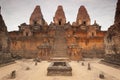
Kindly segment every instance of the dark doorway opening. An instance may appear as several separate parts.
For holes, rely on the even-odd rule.
[[[37,21],[34,21],[34,25],[37,25]]]
[[[92,31],[92,37],[94,37],[94,33]]]
[[[62,21],[60,18],[59,23],[60,26],[62,22]]]
[[[30,33],[26,32],[26,36],[30,35],[28,34]]]
[[[59,25],[61,25],[61,21],[59,21]]]
[[[86,21],[83,21],[83,25],[86,25]]]

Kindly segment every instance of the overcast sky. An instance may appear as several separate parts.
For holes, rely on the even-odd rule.
[[[25,22],[28,24],[29,24],[29,20],[30,16],[34,9],[36,5],[40,5],[41,6],[41,10],[43,14],[44,18],[48,23],[49,24],[52,20],[53,22],[53,17],[57,8],[58,5],[62,5],[63,6],[67,21],[71,21],[69,22],[73,23],[71,22],[76,21],[76,19],[79,7],[82,5],[84,5],[86,8],[90,16],[91,20],[91,24],[95,23],[94,22],[94,20],[96,20],[98,24],[102,26],[102,30],[107,30],[109,26],[113,24],[114,20],[116,6],[117,0],[0,0],[0,4],[2,9],[2,15],[8,28],[8,31],[18,30],[18,25]]]

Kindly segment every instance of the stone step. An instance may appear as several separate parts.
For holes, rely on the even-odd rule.
[[[67,47],[65,36],[65,32],[63,28],[64,27],[58,26],[57,27],[55,38],[55,42],[54,45],[55,43],[54,47],[53,56],[56,57],[67,57],[68,56],[66,52],[68,51],[66,51]]]
[[[54,51],[54,53],[59,53],[62,54],[67,52],[65,51]]]
[[[50,58],[50,61],[69,61],[71,60],[67,57],[54,57]]]
[[[57,53],[60,52],[64,52],[65,54],[66,50],[60,50],[62,51],[58,50],[54,50],[56,51],[52,51]]]
[[[62,52],[56,52],[53,54],[62,54],[60,55],[65,54],[67,53]]]
[[[54,46],[54,49],[64,49],[68,48],[64,45],[65,46]]]
[[[68,55],[64,54],[60,55],[56,54],[58,55],[53,55],[53,57],[68,57]]]
[[[66,51],[62,52],[54,52],[54,54],[66,54]]]
[[[58,48],[59,49],[63,48],[61,49],[65,49],[68,48],[64,45],[58,45],[60,46],[55,45],[54,48],[54,49]]]

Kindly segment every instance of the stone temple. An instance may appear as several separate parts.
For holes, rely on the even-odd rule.
[[[102,31],[100,26],[95,19],[94,24],[91,24],[91,19],[89,14],[85,6],[84,5],[80,6],[80,7],[76,16],[76,19],[72,24],[68,21],[64,12],[64,9],[62,5],[59,5],[57,9],[53,18],[53,20],[49,25],[45,20],[40,7],[38,4],[30,15],[29,24],[23,23],[18,26],[19,30],[15,31],[8,32],[7,27],[2,16],[1,11],[1,6],[0,9],[0,80],[8,80],[12,79],[19,80],[25,80],[29,79],[34,80],[71,80],[80,80],[78,79],[87,80],[120,80],[120,69],[120,34],[120,0],[118,0],[116,10],[114,21],[114,24],[109,27],[107,31]],[[41,60],[45,60],[43,61],[41,63]],[[53,76],[54,77],[49,77],[49,76]],[[15,64],[10,64],[13,63]]]
[[[2,38],[9,42],[2,43],[0,49],[2,52],[2,49],[8,49],[8,50],[14,58],[18,57],[25,58],[40,58],[44,60],[50,60],[53,58],[66,58],[70,60],[81,60],[85,57],[89,57],[90,58],[95,57],[99,57],[97,58],[103,57],[104,53],[104,37],[106,33],[106,31],[101,31],[101,27],[95,20],[94,24],[91,24],[91,20],[86,8],[83,5],[79,7],[78,13],[76,17],[76,21],[71,24],[70,23],[70,22],[66,20],[66,18],[63,7],[60,4],[58,7],[53,18],[53,21],[49,24],[46,22],[41,11],[41,9],[39,5],[37,5],[31,15],[29,20],[29,24],[23,23],[18,26],[20,30],[16,31],[7,32],[6,27],[3,27],[6,29],[1,28],[3,32],[4,37]],[[4,22],[0,22],[3,23],[4,25]]]

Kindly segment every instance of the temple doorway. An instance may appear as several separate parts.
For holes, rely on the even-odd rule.
[[[86,25],[86,21],[83,21],[83,25]]]
[[[59,25],[61,25],[62,21],[62,19],[59,20]]]

